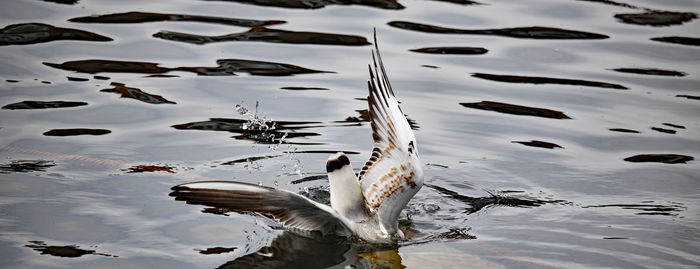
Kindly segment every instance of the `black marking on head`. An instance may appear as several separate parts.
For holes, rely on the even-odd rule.
[[[330,173],[343,167],[350,164],[348,157],[344,154],[341,154],[341,155],[334,159],[330,159],[327,161],[326,168],[327,172]]]

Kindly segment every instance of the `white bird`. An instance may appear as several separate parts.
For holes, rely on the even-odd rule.
[[[371,156],[359,172],[359,178],[354,172],[347,156],[342,151],[330,157],[325,164],[330,184],[331,206],[316,202],[298,194],[284,190],[240,182],[208,181],[183,184],[173,187],[171,195],[190,204],[197,204],[217,207],[242,212],[255,212],[269,215],[289,229],[304,232],[319,232],[325,235],[353,236],[370,243],[391,244],[405,237],[398,227],[398,219],[401,211],[423,185],[423,172],[415,137],[406,118],[401,109],[388,80],[378,48],[375,30],[374,37],[376,51],[372,55],[374,66],[369,66],[370,78],[368,82],[369,94],[368,98],[369,110],[374,146]]]

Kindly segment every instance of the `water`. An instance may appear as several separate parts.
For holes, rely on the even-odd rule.
[[[145,4],[141,1],[57,1],[10,1],[1,3],[2,41],[0,48],[0,128],[0,266],[6,268],[227,268],[280,265],[307,268],[341,266],[488,268],[697,268],[700,264],[700,167],[699,94],[698,1],[479,1],[479,5],[463,1],[369,1],[305,1],[307,9],[264,5],[278,1],[175,1]],[[170,186],[197,180],[233,180],[284,188],[323,201],[329,200],[323,163],[334,151],[347,151],[356,170],[365,162],[371,148],[370,128],[365,119],[367,66],[371,61],[372,30],[375,26],[388,74],[405,113],[413,123],[425,169],[426,184],[405,209],[401,222],[410,238],[396,249],[382,249],[340,241],[313,240],[284,232],[266,218],[189,205],[169,198]],[[111,19],[130,23],[91,22],[98,18],[68,19],[139,11]]]

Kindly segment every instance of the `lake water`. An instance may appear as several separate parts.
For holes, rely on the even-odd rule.
[[[354,266],[361,268],[696,268],[700,265],[700,31],[697,17],[699,0],[648,1],[569,0],[497,1],[359,0],[349,1],[191,1],[57,1],[5,0],[0,5],[0,106],[0,268],[313,268]],[[265,217],[187,204],[168,197],[172,186],[197,180],[231,180],[274,186],[328,202],[324,162],[334,152],[345,150],[356,170],[368,159],[372,145],[370,126],[363,116],[374,28],[392,86],[415,130],[425,168],[425,184],[405,209],[400,222],[409,237],[396,248],[380,248],[335,240],[318,240],[287,233]]]

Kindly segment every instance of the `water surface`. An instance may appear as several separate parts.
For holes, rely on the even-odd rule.
[[[204,1],[178,0],[155,4],[138,1],[3,1],[0,17],[0,268],[246,268],[280,266],[307,268],[343,267],[434,268],[700,268],[700,121],[700,58],[699,1],[449,1],[410,0],[334,1]],[[367,118],[366,83],[375,27],[390,80],[416,135],[425,168],[425,184],[403,212],[400,223],[409,239],[396,247],[379,247],[332,239],[310,238],[286,232],[265,217],[185,204],[168,196],[171,186],[198,180],[234,180],[283,188],[325,203],[329,201],[324,165],[328,155],[344,150],[358,170],[371,153],[371,133]]]

